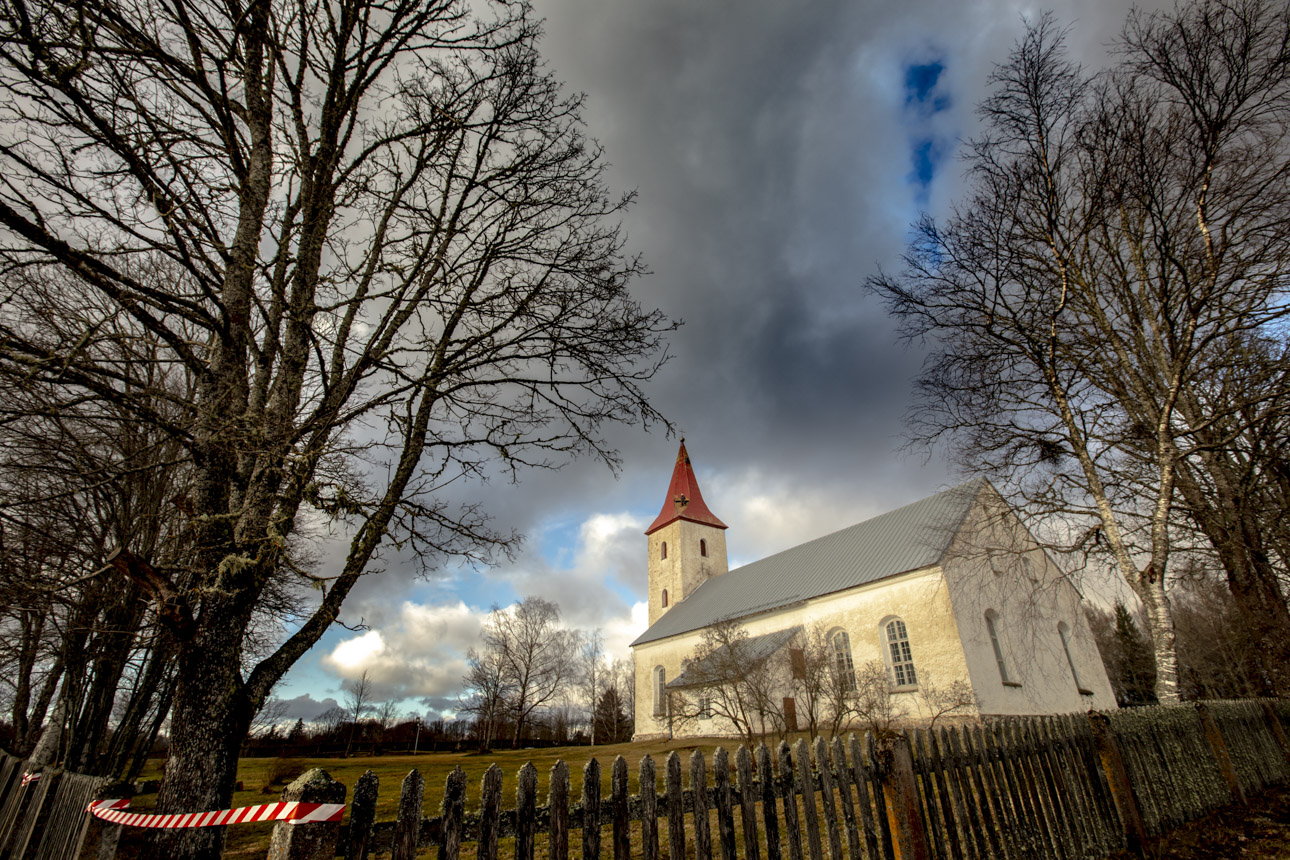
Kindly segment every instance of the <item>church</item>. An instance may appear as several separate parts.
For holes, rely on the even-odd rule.
[[[632,643],[635,672],[635,738],[740,735],[739,725],[708,702],[740,667],[720,659],[738,646],[738,662],[750,669],[774,666],[767,683],[774,689],[757,705],[764,723],[768,709],[787,730],[802,727],[806,643],[822,643],[830,670],[853,690],[857,671],[885,672],[891,706],[908,720],[928,719],[942,706],[943,690],[970,691],[955,714],[977,716],[1065,713],[1116,708],[1114,696],[1081,606],[1082,597],[989,482],[981,478],[729,571],[725,525],[705,504],[683,439],[662,508],[648,529],[648,629]]]

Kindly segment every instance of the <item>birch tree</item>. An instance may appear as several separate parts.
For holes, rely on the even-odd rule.
[[[1286,10],[1235,0],[1182,7],[1169,14],[1130,17],[1114,68],[1093,78],[1066,59],[1062,33],[1048,15],[1036,22],[991,79],[992,93],[980,106],[985,131],[969,147],[971,194],[943,224],[923,218],[900,275],[881,274],[868,281],[900,319],[905,335],[935,339],[910,424],[917,443],[950,443],[964,466],[989,473],[1030,511],[1065,529],[1065,548],[1104,554],[1146,608],[1157,665],[1156,693],[1163,703],[1179,698],[1175,637],[1166,580],[1176,529],[1179,469],[1222,441],[1204,435],[1224,418],[1242,424],[1242,409],[1270,395],[1248,388],[1215,412],[1192,408],[1197,393],[1233,352],[1232,344],[1278,325],[1287,312],[1284,287],[1290,268],[1290,185],[1286,185],[1290,26]],[[1153,49],[1171,43],[1167,56]]]

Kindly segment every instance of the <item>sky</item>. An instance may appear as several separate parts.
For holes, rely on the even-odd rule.
[[[996,0],[533,0],[545,24],[542,55],[570,91],[586,93],[586,132],[605,146],[611,187],[639,194],[624,222],[631,252],[641,253],[652,272],[633,285],[639,301],[685,323],[668,342],[671,358],[646,391],[685,440],[706,501],[725,524],[732,568],[929,495],[972,476],[952,471],[940,455],[903,450],[904,417],[923,356],[920,346],[900,343],[881,303],[863,288],[867,274],[897,267],[912,223],[922,212],[944,217],[964,188],[961,142],[976,132],[975,106],[985,94],[989,73],[1022,34],[1025,22],[1049,8],[1070,28],[1070,52],[1089,69],[1100,67],[1129,7],[1113,0],[1071,0],[1052,7]],[[662,432],[620,427],[609,435],[623,462],[616,476],[598,462],[578,461],[561,470],[466,489],[492,515],[495,528],[522,532],[526,541],[514,560],[486,570],[444,568],[419,579],[410,560],[392,557],[354,590],[337,625],[296,665],[276,691],[291,718],[310,719],[342,698],[342,685],[367,670],[377,699],[400,699],[407,714],[452,715],[466,661],[488,610],[533,595],[558,603],[567,626],[602,630],[610,655],[628,660],[628,643],[645,629],[646,543],[643,531],[662,506],[679,440]]]

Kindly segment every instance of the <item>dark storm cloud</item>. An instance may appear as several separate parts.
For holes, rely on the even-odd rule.
[[[538,0],[537,12],[547,18],[542,54],[569,90],[587,92],[586,129],[605,146],[613,187],[639,193],[624,222],[631,252],[641,253],[653,272],[634,284],[640,301],[686,323],[670,340],[671,359],[647,390],[686,438],[706,496],[727,524],[731,558],[746,561],[928,494],[958,480],[940,462],[901,453],[903,422],[922,353],[897,342],[884,309],[861,285],[879,266],[894,270],[920,209],[943,216],[963,188],[957,141],[972,135],[987,76],[1023,31],[1022,16],[1040,8],[1005,0],[941,0],[784,2],[780,0]],[[529,473],[517,488],[503,480],[451,488],[465,502],[482,502],[500,530],[518,529],[532,538],[513,563],[472,576],[563,601],[570,621],[588,627],[621,620],[627,606],[611,584],[645,590],[644,537],[624,521],[591,540],[585,527],[598,517],[657,513],[676,452],[676,440],[630,428],[609,431],[624,466],[617,482],[601,464],[586,459],[559,471]],[[413,565],[391,553],[384,574],[360,585],[344,613],[350,623],[361,617],[395,641]],[[1091,68],[1101,64],[1126,8],[1116,0],[1072,0],[1056,10],[1071,29],[1072,54]],[[572,561],[540,557],[545,531],[555,526],[581,538]],[[452,604],[460,572],[450,571],[433,603]],[[450,709],[441,678],[425,702],[438,710]],[[416,663],[387,642],[390,669]]]
[[[897,343],[885,311],[861,286],[878,267],[895,268],[919,209],[943,212],[961,183],[955,141],[971,133],[987,74],[1022,31],[1023,4],[1007,2],[859,2],[848,0],[788,4],[775,0],[715,3],[546,0],[537,9],[546,19],[543,55],[570,90],[587,92],[586,127],[606,148],[612,186],[640,194],[625,221],[631,252],[641,252],[653,271],[634,285],[640,300],[686,322],[669,345],[673,358],[648,388],[655,402],[688,438],[700,465],[722,475],[756,467],[829,489],[860,487],[873,499],[907,502],[952,480],[938,463],[901,455],[902,418],[921,359],[920,351]],[[558,472],[528,474],[517,489],[502,480],[453,490],[486,506],[498,528],[534,534],[553,519],[654,507],[665,486],[676,441],[621,428],[609,431],[625,467],[617,483],[599,463],[586,459]],[[1105,1],[1068,4],[1062,18],[1079,23],[1071,36],[1077,51],[1095,59],[1123,19],[1120,3]],[[370,620],[401,587],[371,583],[355,596]],[[408,578],[409,564],[391,558],[389,568]],[[901,478],[894,494],[887,485],[896,473]]]

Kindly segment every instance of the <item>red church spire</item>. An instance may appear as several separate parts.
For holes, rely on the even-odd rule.
[[[683,439],[682,439],[667,495],[660,513],[646,531],[647,535],[679,519],[700,523],[723,529],[728,528],[707,507],[703,500]]]

